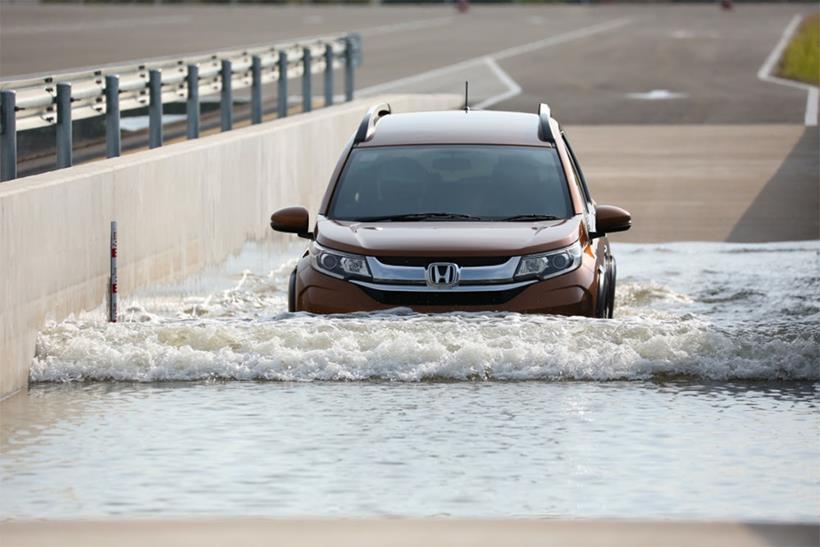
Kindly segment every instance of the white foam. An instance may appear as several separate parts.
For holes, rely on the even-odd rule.
[[[820,380],[820,335],[815,268],[811,267],[820,245],[742,247],[743,253],[726,253],[727,246],[624,246],[619,253],[618,317],[614,320],[469,313],[422,315],[400,310],[388,313],[323,316],[284,313],[287,276],[294,264],[293,253],[282,254],[269,274],[255,274],[247,269],[235,272],[229,286],[203,294],[179,296],[175,307],[164,290],[160,299],[143,298],[126,309],[125,322],[110,325],[95,313],[48,326],[39,337],[31,381],[132,381],[271,380],[275,381],[578,380],[638,380],[689,377],[711,380],[746,379]],[[777,269],[762,270],[759,264],[780,263],[780,255],[805,266],[792,268],[788,279]],[[749,279],[737,274],[739,266],[770,277],[756,280],[761,290],[749,288]]]

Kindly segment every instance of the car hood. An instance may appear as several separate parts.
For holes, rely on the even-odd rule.
[[[374,256],[425,256],[429,257],[478,256],[513,256],[547,251],[567,246],[578,240],[581,232],[581,214],[566,220],[534,222],[462,222],[448,221],[426,222],[375,222],[369,223],[331,220],[320,216],[317,222],[317,243],[341,251]]]

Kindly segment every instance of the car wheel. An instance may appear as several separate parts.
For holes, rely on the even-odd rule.
[[[609,261],[607,257],[605,260],[604,267],[599,276],[598,281],[597,293],[598,295],[595,308],[595,317],[600,319],[609,317],[608,312],[608,308],[610,299],[609,296],[610,292],[609,288],[610,284]]]
[[[610,319],[614,317],[615,295],[617,270],[615,258],[610,256],[608,269],[609,277],[608,288],[607,307],[606,318]]]
[[[296,268],[291,273],[289,278],[288,293],[288,312],[296,312]]]

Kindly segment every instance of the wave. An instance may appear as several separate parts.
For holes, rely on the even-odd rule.
[[[615,321],[511,314],[467,314],[421,315],[399,310],[390,313],[316,316],[305,314],[282,314],[261,320],[228,321],[205,319],[111,324],[86,320],[51,325],[40,337],[30,379],[35,382],[99,381],[150,382],[220,380],[315,381],[469,381],[656,380],[682,378],[713,380],[820,380],[820,334],[813,323],[790,323],[787,328],[768,326],[725,329],[692,315],[664,318],[631,317]]]
[[[242,255],[209,278],[157,289],[127,301],[121,324],[103,323],[101,313],[90,313],[49,325],[40,333],[31,374],[32,382],[259,380],[282,381],[465,381],[660,380],[678,378],[713,380],[820,380],[820,301],[817,291],[819,242],[791,242],[774,244],[712,244],[618,245],[619,273],[615,321],[512,314],[464,313],[425,315],[398,309],[388,313],[323,316],[284,313],[288,276],[303,248],[283,249],[250,245]],[[789,263],[787,271],[772,265]],[[803,255],[775,255],[794,251]]]

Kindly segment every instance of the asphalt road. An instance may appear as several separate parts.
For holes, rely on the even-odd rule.
[[[806,91],[761,81],[756,74],[794,15],[817,9],[809,4],[741,5],[728,14],[711,5],[543,6],[474,6],[467,15],[456,15],[451,7],[379,7],[200,6],[22,5],[0,4],[0,78],[236,47],[343,31],[358,31],[363,34],[365,63],[356,76],[359,95],[387,92],[461,92],[465,79],[471,81],[471,104],[502,109],[532,111],[540,100],[551,103],[555,116],[564,124],[689,124],[802,123],[806,107]]]
[[[751,242],[789,241],[820,238],[820,136],[816,128],[805,128],[795,124],[715,125],[645,125],[573,126],[567,129],[584,168],[594,198],[601,204],[619,205],[629,210],[633,218],[633,228],[627,232],[612,234],[612,241],[636,242],[707,241]]]
[[[817,127],[806,127],[807,91],[764,81],[757,76],[795,15],[818,9],[808,4],[738,5],[733,12],[722,12],[716,5],[480,6],[461,16],[448,7],[384,7],[203,6],[19,5],[0,4],[0,77],[69,69],[245,46],[338,32],[359,31],[364,38],[364,64],[356,74],[359,97],[406,92],[462,92],[464,80],[470,80],[472,106],[533,112],[540,101],[550,102],[555,116],[569,129],[598,201],[624,206],[633,212],[634,229],[614,239],[632,241],[714,240],[751,241],[814,239],[820,236],[820,135]],[[319,77],[313,87],[321,95]],[[295,81],[291,93],[302,92]]]

